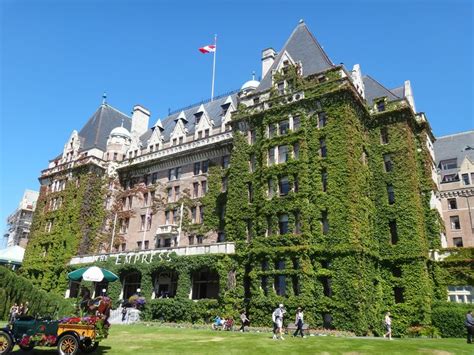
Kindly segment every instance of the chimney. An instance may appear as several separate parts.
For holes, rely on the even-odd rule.
[[[262,51],[262,79],[263,79],[273,64],[274,61],[277,54],[274,49],[270,48],[269,48]]]
[[[415,113],[417,112],[416,109],[413,94],[410,81],[408,80],[407,79],[404,83],[404,95],[410,105]]]
[[[140,136],[148,130],[148,126],[150,115],[150,111],[147,110],[147,109],[140,105],[135,105],[133,109],[132,116],[131,133],[139,137]]]
[[[355,64],[353,67],[352,71],[351,76],[353,83],[360,95],[364,98],[365,98],[365,89],[363,81],[361,69],[359,64]]]

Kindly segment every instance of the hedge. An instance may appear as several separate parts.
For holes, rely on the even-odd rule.
[[[219,313],[217,300],[210,299],[197,301],[182,299],[171,299],[155,299],[150,301],[147,305],[142,315],[144,320],[158,320],[164,322],[180,322],[203,323],[209,323],[216,315],[227,317],[235,317],[234,313],[228,315]]]
[[[66,300],[60,296],[45,291],[33,285],[30,281],[23,277],[16,274],[5,267],[0,267],[0,280],[2,280],[0,286],[0,319],[8,320],[10,307],[15,303],[19,304],[29,302],[29,315],[51,315],[55,312],[57,307],[57,312],[54,316],[58,317],[73,314],[74,308],[70,300]]]
[[[432,325],[440,330],[440,335],[444,338],[451,337],[462,338],[466,336],[466,329],[464,325],[466,313],[473,308],[472,305],[468,305],[445,302],[444,303],[440,302],[435,304],[432,310]]]

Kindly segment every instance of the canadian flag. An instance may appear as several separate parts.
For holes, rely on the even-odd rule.
[[[216,50],[216,45],[209,45],[199,48],[199,51],[204,54],[212,52],[215,52]]]

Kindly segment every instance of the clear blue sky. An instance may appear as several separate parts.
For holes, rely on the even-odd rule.
[[[59,154],[73,129],[79,130],[100,104],[102,92],[107,91],[109,104],[128,114],[137,102],[151,109],[153,122],[167,112],[210,97],[212,55],[201,55],[197,50],[201,46],[212,43],[214,33],[218,34],[216,93],[221,93],[238,88],[249,78],[254,69],[259,74],[261,50],[270,46],[279,50],[302,17],[334,63],[344,63],[349,68],[360,62],[363,73],[371,75],[389,88],[399,86],[407,79],[411,80],[418,111],[425,111],[437,136],[473,129],[473,6],[470,0],[422,1],[228,1],[89,1],[85,0],[51,1],[0,0],[1,121],[0,190],[0,226],[3,232],[6,216],[15,209],[25,189],[37,189],[40,170],[46,168],[49,160]]]

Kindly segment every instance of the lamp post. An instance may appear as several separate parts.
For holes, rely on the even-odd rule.
[[[106,294],[106,290],[104,287],[102,290],[102,296],[105,296]]]

